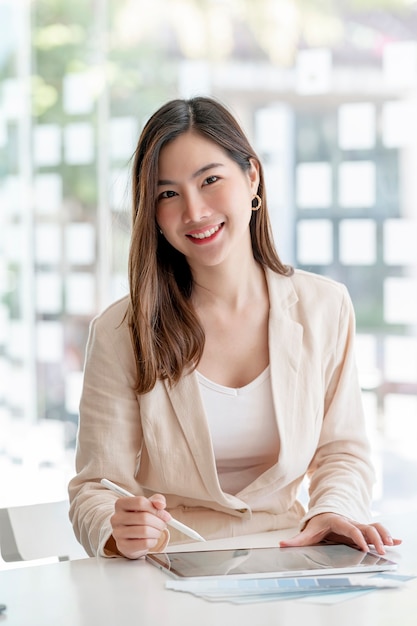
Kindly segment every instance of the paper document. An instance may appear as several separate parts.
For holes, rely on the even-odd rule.
[[[223,578],[176,580],[168,580],[165,585],[167,589],[183,592],[187,592],[210,601],[226,601],[236,603],[242,603],[303,598],[326,595],[336,596],[356,592],[364,592],[377,589],[387,589],[400,587],[408,577],[378,574],[369,576],[296,577],[288,578],[257,578],[228,580]]]

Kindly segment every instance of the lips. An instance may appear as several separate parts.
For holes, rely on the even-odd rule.
[[[222,222],[221,224],[211,227],[206,230],[197,232],[189,233],[186,236],[191,239],[196,240],[203,240],[208,239],[210,238],[222,228],[224,224]]]

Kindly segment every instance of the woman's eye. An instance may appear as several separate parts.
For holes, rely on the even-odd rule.
[[[217,181],[218,179],[219,178],[215,175],[213,175],[208,177],[207,177],[204,182],[205,185],[209,185]]]
[[[169,190],[162,192],[158,197],[158,199],[164,199],[174,197],[176,194],[177,193],[171,190]]]

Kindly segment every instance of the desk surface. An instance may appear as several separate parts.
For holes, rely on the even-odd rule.
[[[144,560],[106,559],[92,558],[9,570],[0,572],[0,602],[7,605],[7,613],[0,617],[0,626],[91,626],[98,624],[106,626],[137,624],[144,626],[219,626],[224,624],[292,626],[301,623],[307,623],[311,626],[369,626],[416,626],[417,604],[417,578],[406,583],[405,588],[373,591],[329,606],[296,600],[275,601],[240,605],[204,601],[189,594],[165,590],[164,585],[167,579],[165,574]],[[387,556],[399,563],[398,573],[417,575],[417,512],[384,518],[384,522],[394,535],[403,538],[402,546],[387,551]],[[210,542],[209,547],[249,547],[275,545],[284,532],[257,535]],[[188,544],[181,549],[201,549],[201,544]]]

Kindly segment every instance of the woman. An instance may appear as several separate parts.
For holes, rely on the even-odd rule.
[[[133,227],[129,263],[130,294],[107,309],[92,322],[87,350],[76,460],[77,474],[70,483],[71,516],[76,535],[89,554],[135,558],[185,539],[178,531],[166,530],[171,515],[210,539],[299,526],[300,532],[280,545],[308,545],[327,539],[353,544],[366,551],[371,543],[380,554],[397,543],[380,524],[370,524],[369,507],[373,477],[353,353],[355,325],[353,309],[345,287],[326,278],[284,266],[276,253],[270,230],[262,166],[235,119],[221,104],[209,98],[169,101],[150,118],[139,139],[133,169]],[[135,498],[119,498],[99,484],[104,476],[135,494]],[[309,506],[306,512],[296,497],[305,476],[309,481]]]

